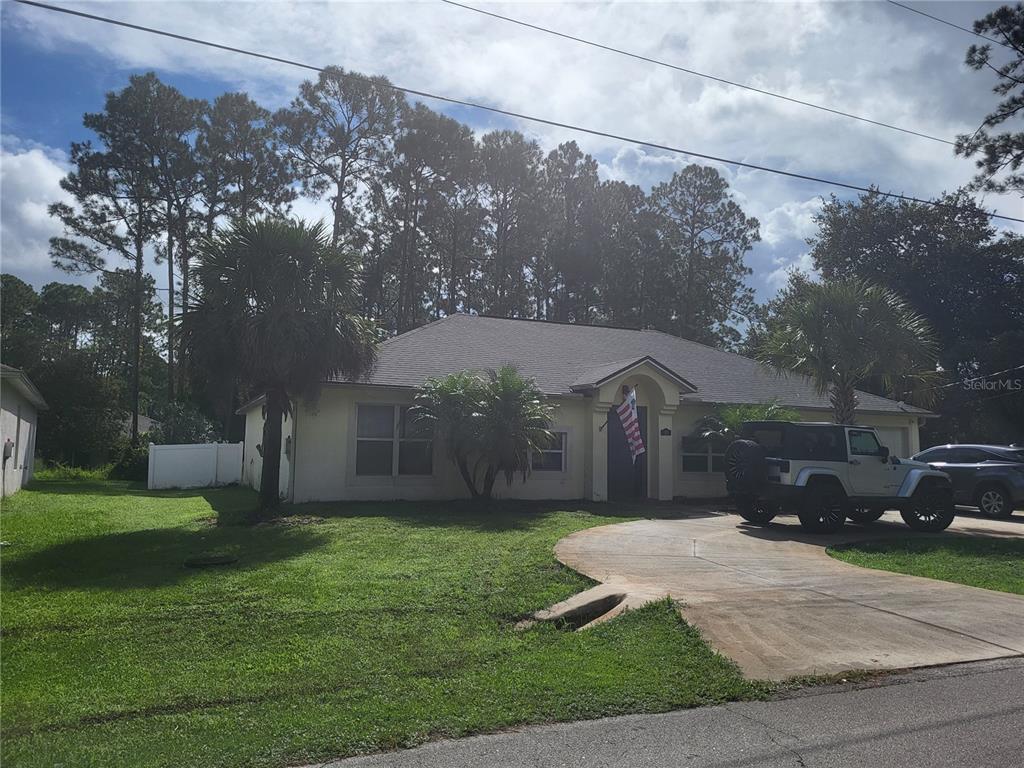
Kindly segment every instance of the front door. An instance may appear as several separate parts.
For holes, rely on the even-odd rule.
[[[607,429],[608,438],[607,459],[608,500],[627,500],[647,497],[647,453],[640,454],[633,462],[620,419],[614,408],[608,410]],[[647,421],[647,406],[638,406],[638,414],[641,435],[645,448],[648,446]]]

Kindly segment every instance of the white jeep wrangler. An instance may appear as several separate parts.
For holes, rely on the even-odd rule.
[[[764,422],[744,422],[741,438],[728,445],[724,459],[727,487],[742,517],[753,524],[768,524],[777,514],[796,512],[805,531],[827,533],[839,530],[848,519],[861,525],[877,521],[887,509],[898,509],[904,521],[914,530],[934,532],[947,528],[955,517],[950,477],[924,463],[890,456],[889,449],[881,444],[873,428],[822,423]]]

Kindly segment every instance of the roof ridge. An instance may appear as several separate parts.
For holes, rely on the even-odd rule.
[[[638,332],[643,332],[647,329],[616,325],[603,325],[564,320],[555,320],[539,318],[526,318],[506,317],[495,315],[483,314],[468,315],[466,316],[498,320],[502,320],[518,322],[525,322],[554,325],[562,325],[580,327],[608,329],[623,330]]]

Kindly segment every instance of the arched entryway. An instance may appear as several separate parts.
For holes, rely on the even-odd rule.
[[[607,498],[612,501],[658,498],[659,441],[656,437],[658,430],[658,414],[666,402],[661,385],[646,373],[638,372],[624,379],[618,386],[618,395],[608,412],[607,429]],[[622,425],[615,408],[622,400],[624,389],[636,389],[641,436],[646,450],[633,460]]]
[[[628,445],[623,427],[614,406],[608,412],[607,443],[607,466],[608,500],[613,501],[621,501],[648,498],[648,452],[644,452],[633,459]],[[640,404],[638,409],[641,437],[645,446],[649,446],[648,419],[649,407]]]

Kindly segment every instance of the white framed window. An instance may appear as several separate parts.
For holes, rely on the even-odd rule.
[[[724,446],[717,441],[696,437],[682,437],[682,471],[698,473],[719,473],[724,472]]]
[[[387,404],[357,404],[355,474],[359,476],[382,477],[411,476],[429,476],[433,474],[433,433],[431,424],[414,421],[409,415],[410,406]]]
[[[555,439],[549,447],[542,450],[531,452],[531,471],[546,472],[564,472],[567,465],[567,433],[563,431],[551,431]]]

